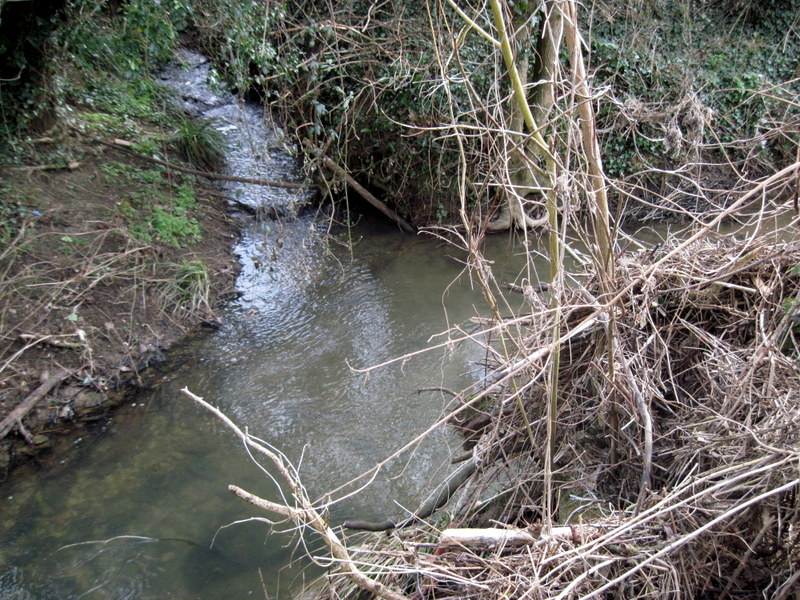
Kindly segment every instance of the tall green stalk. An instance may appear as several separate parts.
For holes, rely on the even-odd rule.
[[[558,213],[555,186],[557,171],[557,162],[539,129],[527,100],[524,88],[517,68],[506,27],[504,15],[500,0],[489,0],[498,32],[501,52],[514,90],[514,99],[522,113],[524,121],[533,141],[545,159],[548,178],[548,190],[546,196],[549,232],[548,245],[549,272],[551,285],[551,305],[553,316],[553,347],[551,367],[547,425],[547,442],[545,450],[544,471],[544,516],[546,528],[552,526],[553,463],[558,405],[558,377],[560,358],[560,329],[561,325],[558,281],[561,269],[561,246],[558,230]]]
[[[604,303],[614,296],[615,265],[604,170],[597,137],[592,99],[584,64],[581,40],[577,25],[577,8],[575,0],[566,1],[565,36],[572,67],[572,81],[580,117],[581,142],[588,169],[588,189],[592,204],[594,238],[597,245],[595,256],[596,271],[601,283],[602,296],[599,300]],[[611,412],[609,420],[611,428],[611,442],[610,463],[616,464],[619,433],[617,390],[617,375],[615,367],[616,327],[613,311],[610,311],[605,343],[608,369],[606,376],[611,385]]]

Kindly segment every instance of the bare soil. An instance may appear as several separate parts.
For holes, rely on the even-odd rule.
[[[201,232],[201,240],[180,247],[154,239],[146,241],[131,231],[131,211],[124,211],[126,201],[144,190],[137,182],[125,177],[115,178],[104,165],[125,165],[135,169],[152,169],[146,158],[80,141],[80,160],[63,169],[44,165],[0,167],[0,194],[12,195],[22,211],[16,236],[0,246],[0,425],[0,468],[1,481],[13,467],[50,448],[54,437],[74,429],[77,423],[102,418],[133,386],[142,385],[142,372],[154,363],[164,361],[164,351],[194,330],[219,323],[215,311],[231,291],[239,265],[232,253],[238,227],[213,186],[197,181],[193,185],[197,204],[193,211]],[[44,382],[63,371],[67,375],[18,420],[6,418]],[[205,265],[206,280],[200,278],[176,284],[186,265],[201,264]]]

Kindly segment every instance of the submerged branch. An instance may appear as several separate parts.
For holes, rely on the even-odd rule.
[[[311,187],[311,184],[269,180],[265,179],[236,176],[213,172],[204,171],[179,165],[140,153],[134,150],[132,143],[126,140],[116,139],[110,142],[84,134],[94,141],[113,148],[126,150],[140,158],[174,171],[221,181],[225,181],[250,184],[268,187],[275,187],[285,189],[307,189]]]
[[[330,550],[331,556],[339,565],[346,576],[359,587],[386,600],[409,600],[407,596],[398,592],[361,572],[351,557],[348,549],[332,529],[323,515],[316,509],[307,496],[293,469],[288,466],[283,458],[257,441],[234,424],[226,415],[184,387],[181,392],[217,416],[227,426],[249,447],[254,449],[264,456],[268,457],[280,473],[284,481],[290,488],[298,507],[292,507],[267,500],[250,493],[235,485],[230,485],[228,489],[238,497],[259,508],[276,513],[292,520],[299,526],[307,526],[318,533]]]
[[[22,427],[21,421],[34,407],[38,402],[56,386],[71,374],[66,371],[61,371],[51,376],[30,394],[0,422],[0,441],[16,426]]]
[[[410,517],[400,520],[369,521],[353,519],[345,521],[343,526],[348,529],[370,531],[383,531],[403,528],[430,517],[434,512],[445,505],[465,482],[476,472],[480,463],[478,458],[474,454],[472,460],[463,464],[460,468],[445,481],[438,491],[428,497],[425,503]]]

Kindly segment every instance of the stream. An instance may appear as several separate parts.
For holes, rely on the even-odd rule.
[[[158,386],[116,411],[104,430],[89,439],[77,439],[61,463],[13,479],[0,487],[0,599],[47,599],[288,598],[322,571],[305,558],[305,549],[284,528],[247,518],[264,516],[226,491],[229,483],[277,501],[278,490],[252,461],[230,431],[179,392],[185,386],[221,409],[238,424],[282,451],[296,465],[312,499],[353,479],[428,428],[442,414],[450,396],[441,392],[417,392],[426,387],[462,388],[481,376],[482,349],[475,343],[459,343],[364,373],[360,370],[447,340],[433,335],[457,325],[471,331],[470,317],[487,314],[483,298],[463,271],[463,253],[439,241],[400,233],[392,225],[366,215],[349,231],[330,238],[314,216],[295,216],[311,196],[291,191],[230,183],[226,190],[236,204],[287,217],[277,221],[248,219],[236,250],[242,264],[237,298],[221,312],[222,326],[169,353],[171,369],[163,374]],[[298,181],[302,176],[294,158],[283,147],[281,132],[266,119],[261,109],[209,88],[210,70],[202,56],[184,53],[184,66],[167,70],[164,81],[179,91],[185,108],[197,117],[213,119],[231,147],[230,174]],[[444,426],[388,465],[365,491],[331,507],[331,519],[403,517],[446,475],[451,454],[459,450],[459,436]],[[488,255],[498,276],[513,280],[522,261],[503,235],[489,241]]]

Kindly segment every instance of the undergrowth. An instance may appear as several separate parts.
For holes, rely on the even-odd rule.
[[[489,43],[477,33],[463,28],[451,8],[425,3],[315,3],[301,0],[262,8],[257,2],[243,2],[228,11],[213,0],[196,2],[192,16],[196,23],[215,22],[215,28],[197,27],[201,42],[236,90],[256,90],[297,136],[320,148],[375,194],[418,223],[446,222],[458,212],[453,193],[459,156],[449,124],[473,120],[491,127],[498,123],[497,108],[486,101],[499,82]],[[733,0],[593,2],[580,16],[589,46],[589,66],[593,68],[600,141],[608,174],[620,180],[617,210],[644,217],[648,211],[624,205],[626,196],[638,193],[659,206],[653,215],[664,216],[674,192],[683,194],[682,207],[703,210],[728,202],[721,190],[743,171],[761,174],[792,159],[797,136],[799,35],[795,3],[783,0],[761,3]],[[476,135],[464,136],[474,208],[493,202],[489,145],[497,141]],[[535,3],[512,3],[515,18],[531,17],[530,27],[535,33],[541,15]],[[455,37],[459,58],[437,55],[437,43]],[[467,3],[457,3],[490,29],[486,12]],[[536,35],[517,49],[518,55],[535,58]],[[342,181],[323,175],[330,192],[344,191]],[[436,60],[444,59],[450,80],[443,83]]]
[[[201,234],[198,222],[194,213],[197,208],[197,202],[193,187],[193,177],[185,176],[175,177],[162,167],[142,168],[119,162],[110,162],[101,166],[101,170],[107,183],[117,182],[125,189],[130,190],[117,203],[118,214],[124,219],[135,238],[145,242],[158,242],[180,248],[201,240]]]
[[[170,55],[181,34],[188,32],[212,59],[224,81],[235,91],[258,94],[298,137],[321,149],[369,190],[417,223],[447,222],[458,212],[453,192],[460,156],[448,123],[476,121],[492,127],[499,119],[488,98],[507,94],[499,85],[489,43],[462,23],[451,8],[428,3],[310,2],[263,3],[251,0],[231,4],[215,0],[130,0],[115,13],[101,0],[69,0],[37,32],[51,57],[41,81],[1,83],[4,105],[20,104],[21,126],[34,125],[46,110],[65,118],[75,114],[99,132],[137,134],[130,120],[151,123],[178,133],[162,143],[177,143],[189,161],[206,169],[217,164],[215,143],[201,123],[188,127],[172,112],[167,93],[148,75]],[[631,215],[648,216],[624,200],[633,193],[663,209],[674,202],[673,193],[682,193],[684,207],[703,209],[727,202],[723,189],[736,172],[763,173],[792,159],[797,137],[800,36],[795,3],[788,0],[627,1],[590,3],[580,17],[594,74],[600,141],[608,174],[620,180],[617,208]],[[483,209],[494,201],[490,136],[464,136],[472,206]],[[517,49],[518,56],[535,57],[536,32],[541,15],[537,3],[512,3],[515,19],[529,16],[533,36]],[[9,134],[20,131],[6,111],[3,138],[14,146],[4,160],[13,162],[32,150]],[[2,48],[10,64],[25,65],[29,57],[10,43]],[[337,195],[346,189],[341,179],[319,171],[329,191]],[[465,2],[458,4],[489,28],[486,12]],[[442,55],[451,38],[457,41],[459,57]],[[449,81],[443,83],[438,62],[444,60]]]
[[[157,3],[146,0],[131,0],[114,12],[108,3],[97,0],[68,0],[55,11],[50,28],[40,24],[36,32],[43,37],[42,78],[17,82],[14,86],[0,81],[0,96],[3,101],[5,122],[0,134],[0,162],[10,164],[70,162],[79,159],[80,145],[74,138],[73,129],[100,138],[119,137],[138,145],[136,149],[148,155],[162,154],[169,149],[175,149],[198,168],[219,167],[222,161],[220,136],[207,124],[195,124],[187,120],[174,100],[174,93],[157,81],[154,75],[172,56],[180,33],[188,27],[193,3],[171,0]],[[20,48],[0,45],[0,56],[30,69],[32,65]],[[44,151],[35,141],[43,136],[54,142]],[[56,117],[43,120],[44,111]]]
[[[178,150],[188,162],[198,169],[212,172],[219,169],[224,163],[224,155],[225,149],[222,136],[212,123],[185,118],[180,118],[172,138]]]

